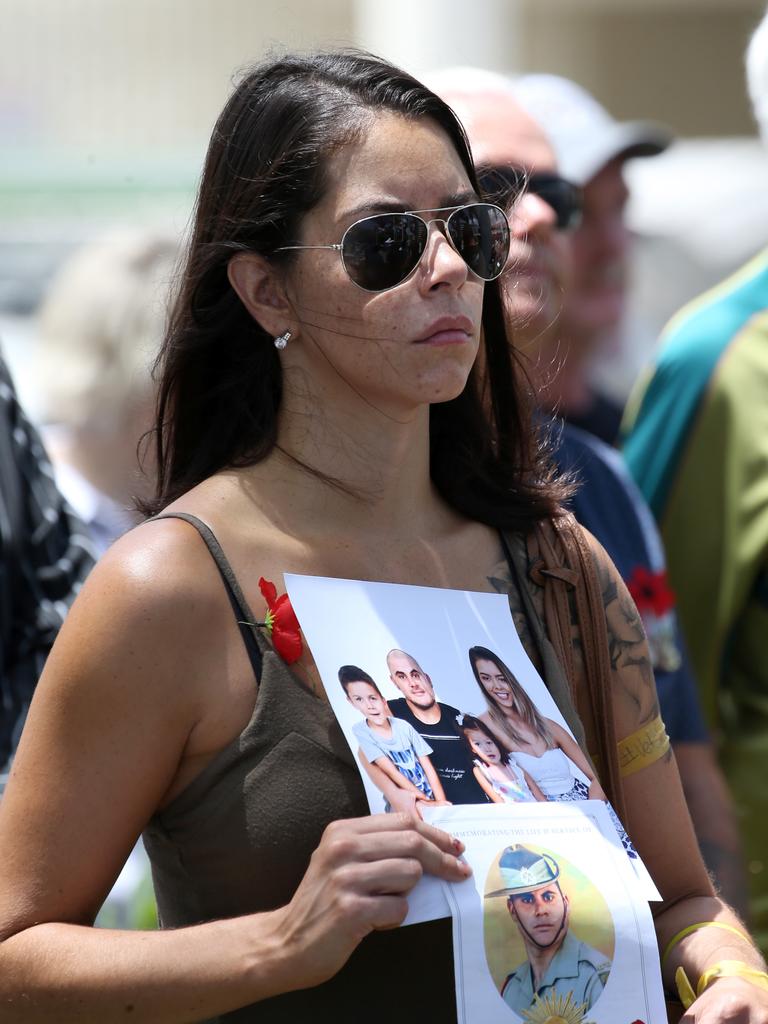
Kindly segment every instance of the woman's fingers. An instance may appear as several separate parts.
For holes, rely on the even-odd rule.
[[[392,928],[401,924],[408,911],[407,896],[426,873],[450,881],[462,881],[471,874],[471,868],[459,859],[464,845],[446,833],[407,813],[372,816],[336,822],[327,827],[319,845],[312,855],[310,865],[290,904],[280,912],[281,930],[287,948],[292,950],[289,985],[303,987],[318,983],[335,973],[357,945],[370,931]]]
[[[462,843],[443,831],[416,819],[403,815],[378,815],[346,822],[338,822],[328,827],[319,849],[329,861],[338,864],[357,862],[376,862],[392,859],[417,860],[423,872],[452,881],[462,880],[472,873],[467,864],[458,859],[464,848]]]

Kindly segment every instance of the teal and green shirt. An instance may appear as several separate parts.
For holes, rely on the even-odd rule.
[[[656,362],[629,403],[626,424],[625,454],[629,468],[659,521],[667,552],[669,573],[707,717],[721,743],[722,763],[732,789],[743,828],[751,877],[753,910],[762,948],[768,948],[768,249],[732,277],[685,308],[671,322],[663,335]]]

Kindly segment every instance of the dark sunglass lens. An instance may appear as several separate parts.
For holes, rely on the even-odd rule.
[[[537,195],[555,210],[557,229],[562,230],[568,230],[577,226],[581,215],[581,197],[579,188],[565,179],[554,176],[540,176],[532,175],[529,186],[530,191]]]
[[[506,216],[500,208],[489,204],[473,204],[455,211],[448,219],[448,228],[453,245],[463,258],[471,270],[482,280],[489,281],[499,276],[506,263],[509,250],[509,229]]]
[[[342,241],[342,256],[345,268],[350,278],[364,290],[377,291],[393,287],[405,279],[416,266],[425,248],[427,237],[427,225],[416,216],[396,213],[379,215],[366,218],[352,225],[345,234]]]

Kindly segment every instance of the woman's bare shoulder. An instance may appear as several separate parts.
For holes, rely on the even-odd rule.
[[[188,604],[203,602],[217,597],[222,584],[214,562],[199,534],[190,524],[175,518],[144,522],[121,537],[102,556],[83,587],[83,595],[96,590],[99,596],[127,605],[137,602],[147,611],[161,612],[171,603],[181,600]]]
[[[184,678],[187,696],[194,694],[195,668],[231,612],[218,570],[194,528],[178,519],[142,524],[114,543],[91,571],[70,611],[49,658],[43,680],[55,674],[58,685],[76,685],[89,677],[98,678],[100,686],[119,685],[121,678],[134,687],[137,695],[145,688],[150,690],[161,682],[165,688]]]

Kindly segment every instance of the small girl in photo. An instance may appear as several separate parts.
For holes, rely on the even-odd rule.
[[[458,722],[459,730],[474,756],[474,774],[477,781],[491,801],[496,803],[546,801],[546,797],[530,776],[517,763],[513,753],[494,737],[482,721],[465,713]]]
[[[391,715],[386,701],[371,676],[357,666],[347,665],[339,668],[338,677],[350,704],[364,716],[364,721],[354,724],[353,731],[360,744],[360,750],[371,764],[375,764],[399,788],[414,792],[419,800],[447,803],[442,785],[429,757],[433,750],[410,724]]]

